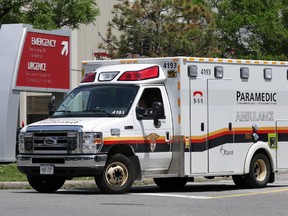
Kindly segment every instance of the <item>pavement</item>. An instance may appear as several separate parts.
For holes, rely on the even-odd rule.
[[[97,188],[97,187],[94,180],[66,180],[64,185],[63,185],[62,189],[85,188]],[[27,181],[19,182],[7,182],[2,181],[1,183],[0,181],[0,189],[31,189],[31,187]],[[200,182],[225,181],[232,181],[231,177],[219,177],[212,179],[206,179],[203,177],[196,177],[194,181],[195,182]],[[282,171],[276,174],[275,182],[280,181],[288,181],[288,170],[286,171]],[[153,179],[145,179],[141,181],[137,181],[133,184],[138,186],[141,185],[152,185],[154,184]]]

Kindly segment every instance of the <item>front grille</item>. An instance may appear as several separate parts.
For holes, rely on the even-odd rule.
[[[25,138],[25,142],[29,148],[29,145],[33,144],[30,154],[32,150],[34,153],[47,154],[63,154],[72,153],[79,153],[79,136],[82,128],[78,126],[32,126],[27,129]]]
[[[33,136],[34,150],[67,150],[67,143],[68,139],[67,137],[67,133],[34,133]]]

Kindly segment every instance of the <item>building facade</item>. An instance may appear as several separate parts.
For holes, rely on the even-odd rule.
[[[114,4],[119,3],[119,1],[115,0],[96,0],[97,6],[100,11],[100,15],[96,19],[95,24],[84,25],[80,25],[80,29],[76,29],[71,32],[71,45],[70,49],[71,53],[71,89],[75,88],[79,83],[82,79],[82,75],[81,64],[82,60],[91,60],[95,58],[95,54],[100,53],[105,55],[105,51],[98,48],[99,45],[102,41],[101,35],[105,37],[107,29],[107,24],[112,18],[112,11]],[[48,103],[52,95],[56,95],[56,103],[64,97],[64,93],[52,93],[54,92],[46,93],[22,92],[20,94],[19,119],[18,123],[19,127],[44,119],[48,117]]]

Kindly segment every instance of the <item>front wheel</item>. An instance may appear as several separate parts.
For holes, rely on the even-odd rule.
[[[246,184],[249,188],[261,188],[266,187],[267,183],[268,184],[271,174],[271,166],[269,160],[265,154],[260,153],[260,154],[255,155],[252,160],[250,165],[250,169],[249,173],[245,176],[245,180]]]
[[[135,178],[135,169],[130,159],[127,157],[121,154],[115,154],[108,162],[105,167],[102,175],[95,176],[95,181],[98,187],[102,192],[106,193],[115,194],[124,193],[128,191],[132,186],[134,182]]]
[[[52,193],[56,191],[62,187],[65,182],[65,179],[63,178],[54,177],[46,176],[27,176],[27,179],[31,187],[37,191],[41,193]]]

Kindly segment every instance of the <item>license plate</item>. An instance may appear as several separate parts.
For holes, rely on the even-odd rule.
[[[40,174],[43,175],[53,175],[54,173],[54,166],[52,165],[41,165],[40,168]]]

